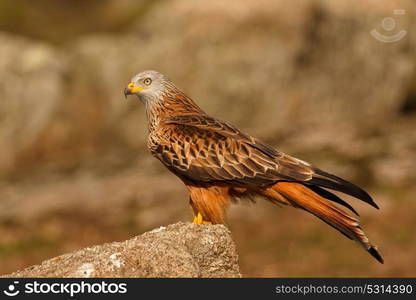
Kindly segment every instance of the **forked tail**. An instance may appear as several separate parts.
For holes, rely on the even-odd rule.
[[[270,188],[283,196],[291,205],[295,207],[301,208],[313,214],[342,233],[349,238],[356,241],[360,244],[376,259],[381,263],[385,262],[377,250],[377,247],[371,244],[364,232],[359,225],[358,220],[350,215],[346,212],[333,204],[311,189],[301,183],[289,182],[278,182]],[[275,199],[279,202],[282,202],[281,199]]]

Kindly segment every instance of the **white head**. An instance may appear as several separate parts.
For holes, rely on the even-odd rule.
[[[127,87],[124,91],[125,96],[134,94],[138,96],[142,102],[147,103],[160,99],[160,96],[170,88],[173,86],[169,79],[162,74],[156,71],[149,70],[140,73],[134,76],[131,80]]]
[[[186,113],[204,113],[201,108],[198,107],[192,99],[187,96],[184,92],[179,89],[164,75],[156,71],[144,71],[134,76],[124,91],[125,96],[130,95],[135,95],[145,104],[147,117],[149,122],[149,128],[154,128],[159,121],[162,115]]]

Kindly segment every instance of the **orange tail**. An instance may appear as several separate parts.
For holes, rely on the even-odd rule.
[[[376,259],[381,263],[385,262],[377,250],[377,247],[372,245],[359,225],[358,220],[336,206],[307,187],[299,183],[289,182],[277,182],[271,189],[278,192],[281,196],[282,194],[290,204],[295,207],[301,208],[313,214],[342,233],[349,238],[358,242]],[[283,199],[274,199],[281,203]],[[269,197],[274,193],[268,193]]]

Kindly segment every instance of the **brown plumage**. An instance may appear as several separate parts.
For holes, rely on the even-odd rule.
[[[332,202],[342,205],[358,215],[350,205],[328,190],[338,191],[350,195],[378,208],[368,193],[357,186],[338,177],[323,171],[308,163],[285,154],[255,138],[244,133],[234,126],[228,123],[209,116],[169,80],[163,75],[154,71],[145,71],[135,76],[125,90],[125,95],[136,94],[145,105],[149,128],[148,146],[152,154],[162,162],[169,170],[180,178],[189,190],[191,207],[196,215],[201,214],[204,221],[216,224],[225,222],[226,209],[232,199],[260,197],[276,203],[300,208],[316,216],[349,238],[358,242],[374,257],[382,264],[383,260],[375,247],[370,243],[355,217]]]

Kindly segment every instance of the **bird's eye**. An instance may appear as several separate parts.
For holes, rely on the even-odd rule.
[[[152,81],[150,78],[145,78],[147,79],[144,79],[143,83],[146,85],[150,85]]]

